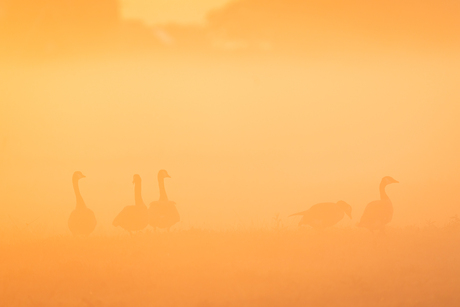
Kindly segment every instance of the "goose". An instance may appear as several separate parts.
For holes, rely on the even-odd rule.
[[[76,198],[76,208],[72,212],[69,217],[68,222],[68,226],[71,232],[75,235],[80,235],[87,236],[92,233],[96,226],[97,222],[94,214],[92,210],[86,207],[86,206],[80,192],[78,182],[81,179],[86,177],[79,171],[75,171],[72,177],[72,181],[75,194]]]
[[[164,178],[171,178],[166,170],[160,170],[158,174],[158,179],[160,194],[159,200],[150,203],[149,212],[149,223],[154,229],[158,228],[163,229],[168,229],[175,224],[180,221],[180,217],[175,205],[175,202],[168,199],[165,189],[164,182]]]
[[[373,201],[367,204],[363,214],[360,221],[356,226],[367,228],[372,231],[377,230],[383,230],[385,225],[391,221],[393,214],[393,207],[391,202],[385,191],[386,186],[393,183],[399,183],[398,181],[388,176],[382,178],[380,185],[380,200]]]
[[[148,224],[148,211],[146,206],[143,201],[141,193],[141,178],[137,173],[133,177],[133,183],[135,186],[135,205],[128,206],[124,207],[122,211],[116,216],[113,222],[113,226],[117,227],[120,226],[124,229],[130,232],[143,230]]]
[[[308,210],[290,215],[290,216],[294,216],[301,215],[302,217],[299,223],[299,226],[306,224],[311,226],[315,228],[322,228],[329,227],[333,226],[343,219],[344,215],[346,214],[352,219],[351,213],[352,209],[350,205],[343,201],[339,201],[335,203],[331,202],[319,203],[312,206]]]

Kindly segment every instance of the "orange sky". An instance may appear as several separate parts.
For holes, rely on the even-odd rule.
[[[332,48],[327,55],[302,54],[299,58],[259,53],[251,58],[225,54],[192,54],[187,51],[184,56],[158,54],[96,58],[89,61],[83,52],[78,60],[59,58],[52,61],[0,70],[0,205],[0,225],[22,225],[39,217],[41,225],[62,231],[75,202],[71,184],[71,174],[77,169],[87,176],[80,184],[84,199],[100,219],[99,231],[111,229],[111,219],[125,206],[133,203],[132,175],[138,173],[144,180],[143,196],[147,204],[158,197],[157,171],[165,168],[172,178],[165,183],[170,199],[177,202],[183,221],[180,227],[196,226],[229,227],[239,224],[260,226],[270,221],[279,212],[286,223],[297,224],[288,214],[306,209],[317,202],[344,200],[353,206],[355,220],[343,222],[350,226],[358,220],[368,202],[378,198],[378,185],[382,176],[392,176],[401,183],[387,188],[395,207],[394,225],[421,223],[429,219],[444,222],[459,212],[460,125],[459,57],[447,47],[436,54],[405,49],[396,44],[390,48],[358,49],[370,42],[364,39],[360,45],[345,41],[339,47],[355,46],[356,55]],[[207,1],[190,2],[133,2],[123,4],[125,16],[142,16],[151,23],[171,21],[198,21],[208,9],[223,3]],[[33,37],[35,32],[26,31],[26,37]],[[46,52],[54,45],[44,44]],[[240,21],[232,19],[230,25]]]
[[[159,23],[177,22],[182,23],[198,23],[203,22],[206,14],[210,9],[217,8],[230,1],[228,0],[121,0],[122,6],[122,15],[128,18],[139,18],[150,24]]]

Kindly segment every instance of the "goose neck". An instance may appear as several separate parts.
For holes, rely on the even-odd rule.
[[[386,193],[385,187],[388,185],[382,182],[380,185],[379,189],[380,191],[380,199],[383,200],[389,200],[389,198],[387,194]]]
[[[83,199],[81,195],[78,183],[78,179],[73,179],[73,186],[76,198],[76,202],[77,208],[82,208],[86,207]]]
[[[136,184],[135,182],[135,205],[144,205],[143,198],[142,200],[141,187],[141,183],[137,182]]]
[[[159,187],[160,192],[160,196],[159,201],[167,201],[168,199],[165,188],[164,183],[164,178],[162,177],[158,177]]]

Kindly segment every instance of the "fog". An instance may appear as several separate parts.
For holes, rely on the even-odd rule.
[[[460,6],[455,1],[273,0],[216,1],[220,6],[209,9],[204,7],[209,1],[170,2],[166,7],[159,1],[132,2],[111,0],[0,0],[0,306],[81,306],[104,307],[143,306],[386,306],[459,306],[460,238],[459,200],[460,78]]]
[[[157,171],[166,168],[172,178],[165,182],[169,197],[176,202],[183,218],[178,228],[198,227],[226,229],[240,225],[267,226],[278,213],[286,225],[296,225],[295,218],[283,219],[290,213],[305,209],[318,202],[344,200],[352,205],[355,218],[359,217],[368,202],[378,198],[378,187],[381,177],[390,175],[400,181],[400,185],[387,188],[395,209],[393,225],[398,226],[435,222],[442,224],[458,213],[458,139],[460,131],[457,120],[460,109],[456,102],[460,95],[457,85],[459,62],[457,58],[434,55],[410,56],[402,54],[320,59],[262,57],[200,56],[169,56],[61,61],[40,65],[6,68],[2,72],[2,109],[1,214],[4,225],[22,226],[36,219],[35,226],[66,234],[66,220],[75,203],[71,182],[71,174],[78,169],[88,177],[79,182],[85,201],[99,219],[97,231],[113,232],[110,222],[120,209],[134,202],[132,176],[136,172],[143,178],[143,196],[146,203],[158,198]],[[353,225],[357,221],[343,220],[344,225]]]

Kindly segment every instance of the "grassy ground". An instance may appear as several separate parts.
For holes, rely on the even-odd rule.
[[[45,238],[30,235],[0,236],[0,306],[261,306],[460,306],[460,223],[453,223],[444,227],[425,226],[400,229],[388,228],[386,235],[373,235],[365,230],[353,228],[335,228],[319,232],[308,228],[292,229],[276,228],[272,229],[229,231],[209,231],[193,229],[168,233],[153,233],[148,231],[134,236],[110,237],[98,236],[82,239],[64,236]]]

